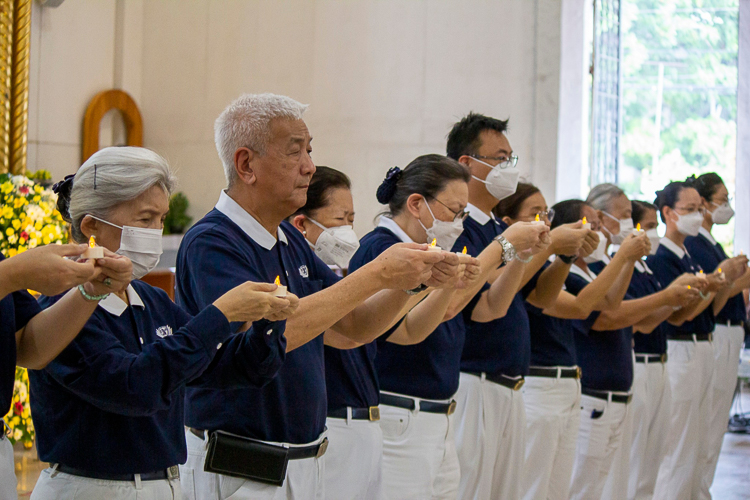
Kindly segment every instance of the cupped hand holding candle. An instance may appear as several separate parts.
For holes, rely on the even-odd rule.
[[[439,252],[443,250],[438,246],[437,245],[437,240],[435,239],[433,239],[431,243],[428,247],[428,251],[435,251]]]

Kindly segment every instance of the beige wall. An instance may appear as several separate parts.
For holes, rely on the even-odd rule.
[[[306,118],[314,138],[314,161],[342,170],[353,177],[358,233],[366,233],[380,208],[373,195],[386,170],[393,165],[404,166],[419,154],[445,151],[445,137],[452,123],[471,110],[511,119],[509,138],[520,159],[521,171],[551,198],[555,191],[559,89],[560,0],[352,0],[348,1],[300,0],[274,1],[222,0],[67,0],[57,9],[34,6],[29,165],[50,169],[57,177],[73,171],[79,165],[81,120],[88,100],[98,91],[112,87],[123,88],[136,98],[144,117],[144,143],[167,157],[177,170],[181,186],[191,200],[193,216],[199,217],[213,206],[225,181],[213,144],[213,120],[239,93],[268,91],[288,95],[311,105]],[[116,123],[105,123],[102,133],[103,142],[117,142],[120,134]]]

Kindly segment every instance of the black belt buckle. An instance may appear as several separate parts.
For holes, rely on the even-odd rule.
[[[372,421],[378,421],[380,420],[380,416],[379,407],[377,406],[373,406],[368,408],[369,412],[369,420]]]
[[[318,448],[318,451],[316,455],[316,458],[320,458],[326,453],[329,442],[327,437],[323,439]]]
[[[449,403],[448,408],[446,413],[447,415],[451,415],[455,412],[457,405],[457,404],[455,400],[453,400]]]

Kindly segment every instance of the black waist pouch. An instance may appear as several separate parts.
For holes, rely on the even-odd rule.
[[[280,486],[284,484],[288,462],[288,448],[272,445],[248,438],[237,436],[221,431],[215,431],[210,434],[206,458],[204,466],[204,471]]]

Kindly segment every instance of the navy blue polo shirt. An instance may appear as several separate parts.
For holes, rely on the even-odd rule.
[[[634,298],[642,298],[660,291],[663,289],[660,283],[646,263],[638,260],[635,267],[628,290],[628,295]],[[638,332],[633,332],[634,351],[639,354],[662,354],[667,352],[667,332],[663,323],[655,328],[652,332],[647,334]]]
[[[632,327],[609,331],[601,331],[593,330],[593,323],[590,319],[581,321],[575,319],[575,338],[577,358],[582,371],[581,387],[594,390],[607,391],[628,392],[632,386],[633,370]],[[602,261],[589,264],[589,268],[595,272],[603,270],[605,265]],[[633,298],[626,294],[624,300],[629,300]]]
[[[721,244],[715,241],[711,235],[705,228],[701,227],[699,235],[694,237],[688,236],[685,240],[685,246],[692,257],[706,272],[714,272],[722,261],[728,258]],[[736,324],[747,320],[747,316],[744,301],[742,294],[739,293],[734,296],[729,298],[726,304],[716,317],[716,323],[725,325],[729,322]]]
[[[483,292],[491,288],[488,282],[467,305],[462,312],[466,333],[461,362],[461,372],[484,372],[494,374],[501,374],[513,377],[527,374],[530,361],[530,335],[529,319],[524,304],[526,296],[533,290],[526,287],[514,297],[506,315],[501,318],[483,323],[472,321],[471,316]],[[500,234],[508,227],[505,223],[488,216],[472,205],[468,205],[467,210],[471,215],[464,220],[464,230],[454,246],[454,251],[461,251],[465,245],[470,255],[477,256]]]
[[[690,253],[679,247],[665,236],[661,241],[656,253],[647,258],[647,263],[662,286],[666,287],[679,276],[685,273],[695,274],[703,268],[691,257]],[[667,334],[667,338],[677,334],[704,334],[711,333],[715,326],[713,308],[708,306],[704,311],[691,321],[687,321],[680,326],[676,326],[666,322],[662,325]]]
[[[302,298],[334,284],[340,279],[315,255],[301,233],[285,221],[278,230],[278,241],[223,191],[216,207],[190,229],[183,239],[177,257],[177,302],[190,312],[199,310],[232,288],[247,281],[273,282],[278,275],[290,292]],[[249,386],[227,389],[205,386],[190,386],[186,393],[185,424],[193,428],[224,431],[265,441],[305,444],[316,440],[324,430],[326,415],[326,395],[323,339],[321,335],[288,353],[285,361],[275,378],[262,388]]]
[[[343,350],[329,346],[325,346],[326,383],[328,395],[328,410],[332,411],[347,407],[364,408],[378,405],[380,388],[375,360],[378,352],[378,344],[374,341],[353,349]],[[378,227],[360,239],[360,247],[350,260],[348,272],[353,272],[373,260],[389,247],[402,241],[397,235],[383,227]],[[384,334],[386,338],[398,327],[401,321]]]
[[[16,359],[17,355],[15,333],[26,325],[41,309],[37,302],[26,290],[11,293],[0,300],[0,418],[6,414],[11,407],[15,377]],[[0,261],[5,260],[4,256],[0,253]]]
[[[59,463],[86,471],[122,474],[156,471],[185,462],[187,458],[183,424],[185,384],[199,376],[211,366],[215,371],[246,372],[263,365],[271,374],[253,374],[254,378],[271,376],[280,363],[279,352],[285,348],[278,340],[282,333],[233,335],[225,317],[215,306],[209,306],[193,318],[170,300],[166,293],[136,279],[128,290],[129,305],[114,295],[102,301],[77,337],[43,370],[30,371],[32,413],[34,418],[39,456],[44,462]],[[228,354],[238,350],[245,368],[235,367]],[[47,307],[58,301],[59,297],[42,297],[41,304]],[[234,378],[244,379],[248,375],[239,373]]]
[[[528,302],[524,302],[528,314],[530,329],[531,365],[547,367],[558,366],[575,366],[577,362],[574,335],[573,321],[547,315],[540,309]],[[588,282],[578,276],[570,274],[566,280],[565,290],[576,296]],[[531,289],[533,290],[540,275],[551,263],[547,261],[526,286],[533,285]],[[595,313],[588,323],[592,323],[599,314]]]

